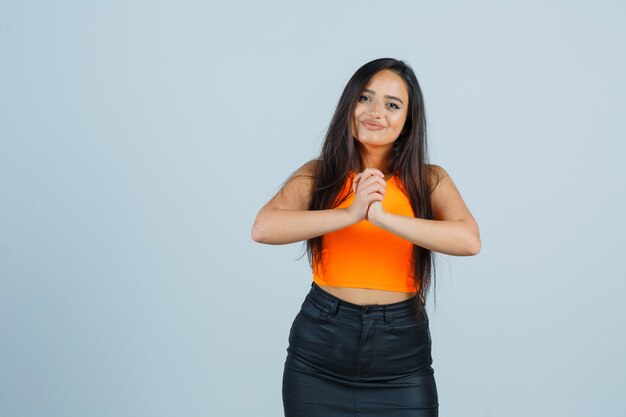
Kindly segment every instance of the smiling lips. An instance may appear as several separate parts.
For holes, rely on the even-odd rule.
[[[367,120],[361,122],[367,129],[372,130],[380,130],[384,128],[384,126],[379,123],[373,121]]]

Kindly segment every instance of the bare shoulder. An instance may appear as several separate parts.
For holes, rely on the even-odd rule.
[[[432,193],[440,183],[442,179],[449,175],[445,169],[439,165],[433,164],[427,164],[428,180],[429,187],[431,192]]]
[[[474,220],[457,187],[449,174],[443,167],[433,164],[428,164],[429,181],[431,192],[431,203],[433,210],[433,215],[436,220],[464,220],[473,222]]]
[[[288,180],[298,178],[310,178],[308,179],[314,178],[317,172],[319,161],[318,159],[312,159],[304,164],[300,167],[290,176]]]
[[[280,189],[272,198],[267,205],[276,208],[303,210],[308,209],[319,163],[319,159],[314,159],[305,163],[297,169],[285,180]]]

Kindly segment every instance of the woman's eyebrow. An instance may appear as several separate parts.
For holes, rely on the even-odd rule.
[[[404,104],[402,100],[399,98],[394,96],[386,95],[385,94],[384,98],[395,100],[401,103],[402,104]],[[364,88],[364,92],[367,92],[374,95],[376,94],[375,91],[366,88],[365,90]]]

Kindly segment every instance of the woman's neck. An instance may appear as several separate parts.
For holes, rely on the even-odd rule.
[[[361,155],[361,161],[363,169],[368,168],[374,168],[382,171],[386,176],[388,173],[389,160],[391,155],[391,148],[385,149],[380,148],[370,149],[365,150],[361,145],[360,149]]]

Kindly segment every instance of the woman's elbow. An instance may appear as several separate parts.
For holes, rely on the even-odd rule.
[[[472,245],[469,250],[469,255],[472,256],[478,255],[478,252],[479,254],[481,248],[480,241],[478,241]]]
[[[265,229],[263,226],[263,222],[259,221],[258,217],[254,223],[251,230],[251,237],[255,242],[262,243],[267,243],[267,238],[266,234]]]
[[[480,238],[478,234],[472,234],[471,238],[469,240],[469,244],[467,249],[469,257],[470,256],[474,256],[476,255],[480,252],[481,248],[481,242]]]

